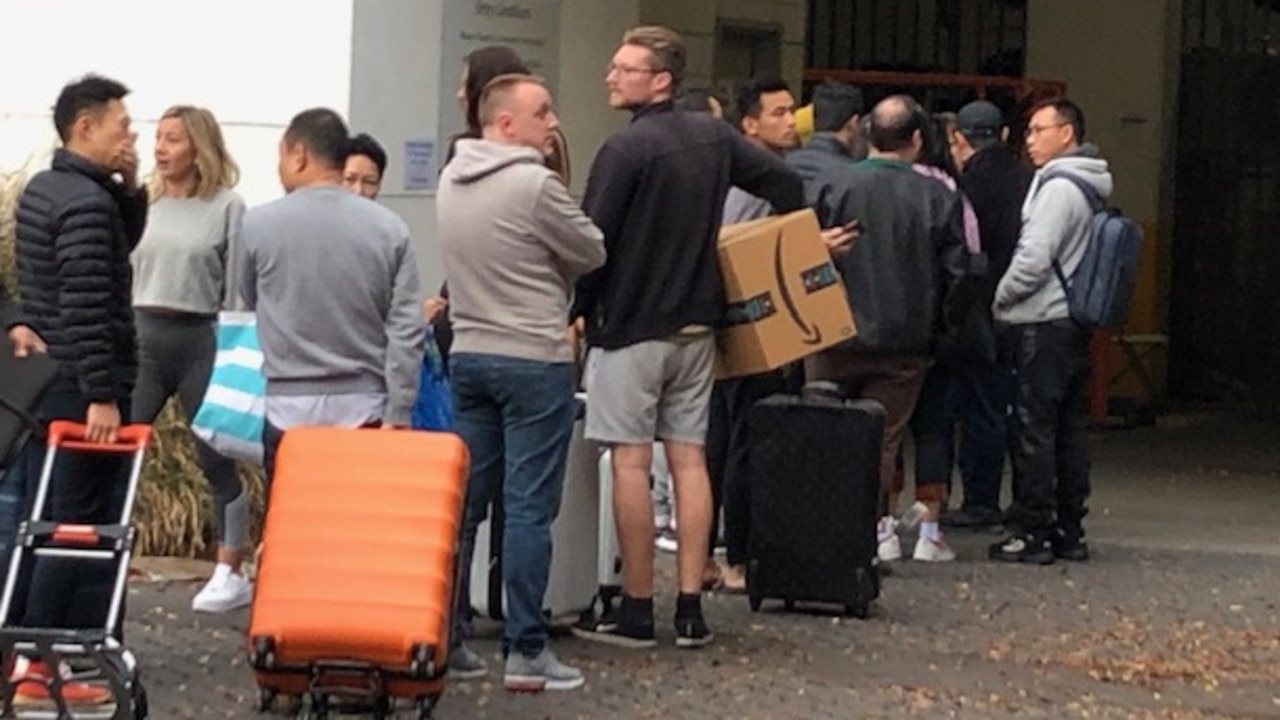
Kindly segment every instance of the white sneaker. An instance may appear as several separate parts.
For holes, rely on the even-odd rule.
[[[921,536],[916,544],[913,555],[913,560],[924,562],[941,563],[954,561],[956,557],[955,552],[943,538],[932,539]]]
[[[193,598],[192,607],[194,612],[217,613],[224,613],[250,604],[252,599],[252,583],[240,573],[233,573],[229,565],[218,564],[211,578],[201,591]]]
[[[901,542],[896,532],[897,523],[892,517],[886,516],[879,521],[877,529],[878,543],[877,557],[883,562],[890,562],[899,560],[902,556]]]
[[[921,523],[928,511],[928,507],[922,502],[916,501],[904,512],[898,522],[898,526],[907,530],[913,530]]]
[[[655,547],[664,552],[673,553],[677,552],[678,548],[677,533],[672,529],[664,529],[658,533],[655,539]]]

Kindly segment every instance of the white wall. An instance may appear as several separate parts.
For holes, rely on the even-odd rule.
[[[715,88],[722,98],[731,99],[736,95],[738,84],[748,78],[738,78],[725,82],[723,62],[718,65],[716,55],[718,48],[718,29],[721,24],[737,22],[768,29],[775,28],[782,32],[781,57],[782,76],[798,91],[802,77],[804,59],[807,0],[642,0],[641,18],[644,23],[666,25],[680,32],[688,45],[689,63],[685,87],[710,87],[716,79],[722,82]]]
[[[143,172],[151,169],[155,119],[170,105],[182,103],[208,106],[221,121],[231,151],[244,172],[240,190],[251,206],[281,195],[276,176],[276,146],[280,132],[294,113],[312,106],[328,106],[345,113],[348,105],[350,68],[351,0],[221,0],[216,5],[190,0],[130,0],[124,3],[95,0],[0,0],[0,127],[0,170],[17,168],[34,152],[51,148],[56,140],[49,111],[63,84],[90,71],[119,79],[134,92],[125,100],[136,122]]]
[[[406,219],[413,236],[424,288],[433,292],[443,280],[435,223],[434,191],[403,192],[404,141],[416,138],[447,139],[440,136],[440,118],[459,111],[452,101],[441,109],[441,82],[450,83],[444,90],[454,89],[461,67],[441,68],[442,3],[465,0],[355,0],[352,49],[350,122],[353,130],[372,133],[388,150],[389,165],[380,201]],[[627,119],[607,106],[603,77],[605,68],[625,30],[639,21],[638,0],[561,0],[559,84],[556,104],[570,147],[574,191],[582,191],[592,158],[605,137]]]
[[[441,280],[432,193],[403,193],[403,141],[408,138],[437,138],[441,71],[452,83],[459,69],[440,68],[441,3],[464,0],[222,0],[215,6],[193,0],[0,0],[0,113],[0,170],[13,170],[36,152],[51,150],[56,140],[49,111],[61,86],[89,70],[117,78],[134,90],[126,101],[136,122],[144,173],[151,168],[155,121],[169,104],[203,104],[219,116],[231,150],[242,169],[241,193],[252,207],[281,195],[276,175],[276,145],[284,127],[295,112],[314,106],[332,107],[348,117],[353,132],[368,131],[385,144],[391,159],[382,200],[408,222],[415,238],[425,288],[432,291]],[[639,0],[562,0],[558,108],[570,144],[574,192],[582,192],[592,159],[606,136],[626,122],[626,116],[608,108],[603,83],[604,69],[626,28],[639,23]]]
[[[1087,120],[1087,138],[1099,144],[1116,177],[1115,202],[1140,222],[1153,223],[1158,219],[1164,139],[1171,129],[1164,126],[1166,104],[1171,103],[1166,82],[1167,14],[1169,0],[1041,0],[1028,7],[1027,76],[1066,80],[1069,96],[1081,105]],[[1104,14],[1110,18],[1105,24],[1096,21]]]
[[[350,87],[350,124],[353,132],[370,132],[386,149],[390,160],[379,201],[406,219],[413,237],[424,289],[433,293],[441,281],[438,247],[434,240],[434,200],[425,193],[401,191],[404,168],[403,142],[410,138],[436,138],[438,130],[439,44],[442,5],[439,0],[355,0],[354,9]]]

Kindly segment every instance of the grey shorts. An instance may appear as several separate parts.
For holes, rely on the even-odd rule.
[[[662,440],[700,445],[705,443],[714,373],[715,335],[708,334],[679,335],[660,340],[647,341],[616,350],[593,348],[588,358],[586,372],[587,408],[585,433],[587,438],[603,443],[642,444]]]

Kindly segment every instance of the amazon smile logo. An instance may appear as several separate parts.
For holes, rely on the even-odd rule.
[[[792,321],[801,332],[803,342],[808,345],[818,345],[822,343],[823,337],[821,329],[814,323],[810,323],[803,318],[789,289],[783,263],[782,243],[783,233],[779,231],[775,240],[775,276],[781,301]]]

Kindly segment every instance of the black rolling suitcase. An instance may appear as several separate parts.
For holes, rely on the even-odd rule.
[[[877,401],[845,401],[812,396],[799,397],[778,395],[755,404],[749,414],[751,519],[747,588],[752,610],[758,610],[764,599],[783,599],[789,611],[798,602],[832,604],[857,617],[865,618],[879,591],[879,578],[873,563],[877,548],[876,533],[880,454],[885,410]]]

